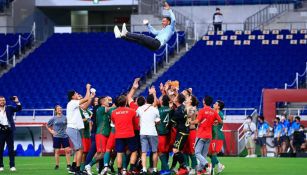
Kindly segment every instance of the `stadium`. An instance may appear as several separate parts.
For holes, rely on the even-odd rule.
[[[242,174],[306,174],[307,143],[306,139],[307,111],[307,0],[0,0],[0,174],[26,175],[81,174],[117,174],[121,175],[134,174],[188,175],[215,174],[235,175]]]

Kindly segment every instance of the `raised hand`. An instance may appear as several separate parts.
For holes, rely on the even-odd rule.
[[[171,9],[170,8],[170,5],[165,1],[164,5],[164,9],[167,10]]]
[[[134,89],[138,89],[139,88],[139,84],[140,78],[136,78],[134,81],[133,86]]]

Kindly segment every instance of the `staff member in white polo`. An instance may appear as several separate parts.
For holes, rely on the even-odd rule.
[[[66,113],[67,117],[67,131],[66,129],[67,134],[72,142],[75,153],[74,161],[70,170],[69,169],[69,173],[73,173],[77,175],[81,175],[83,174],[80,170],[81,161],[83,152],[82,147],[82,142],[81,137],[80,130],[84,128],[84,125],[80,111],[80,105],[88,106],[91,102],[91,99],[95,96],[95,92],[94,91],[91,95],[90,91],[91,85],[87,83],[86,88],[86,93],[85,98],[81,99],[80,100],[79,95],[76,91],[72,90],[68,92],[68,99],[69,101],[67,105],[67,109]]]

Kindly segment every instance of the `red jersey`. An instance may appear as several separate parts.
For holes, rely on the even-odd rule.
[[[140,129],[140,124],[139,126],[140,121],[140,117],[137,115],[135,118],[134,125],[135,123],[134,129],[139,131]],[[135,111],[137,110],[139,106],[136,104],[135,103],[133,100],[131,103],[130,101],[129,107]]]
[[[125,107],[119,107],[113,111],[111,115],[111,119],[113,122],[115,126],[115,138],[128,138],[133,137],[135,136],[134,131],[134,124],[136,116],[136,112],[133,110],[129,108]]]
[[[197,119],[199,122],[196,136],[197,138],[208,139],[212,139],[212,127],[214,123],[215,120],[219,120],[217,121],[221,122],[221,119],[217,112],[209,107],[204,107],[203,109],[199,110],[198,114]]]

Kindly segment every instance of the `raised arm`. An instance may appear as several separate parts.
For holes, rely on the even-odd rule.
[[[130,104],[133,100],[133,96],[138,88],[139,86],[139,84],[140,78],[136,78],[134,81],[134,82],[132,86],[132,87],[127,95],[128,104]]]
[[[171,8],[170,9],[170,5],[166,2],[165,1],[164,8],[164,9],[168,11],[169,15],[169,16],[171,19],[171,24],[170,24],[173,30],[175,29],[176,22],[176,18]]]
[[[90,91],[91,86],[92,85],[88,84],[86,86],[86,94],[84,98],[80,100],[79,105],[81,105],[85,103],[90,100],[91,96]]]

